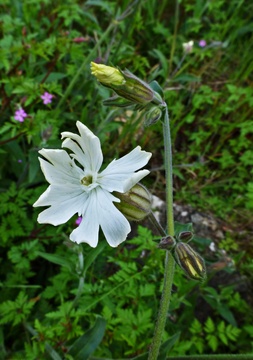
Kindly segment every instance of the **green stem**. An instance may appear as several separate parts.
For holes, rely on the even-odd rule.
[[[171,296],[171,292],[173,280],[174,270],[174,261],[173,257],[169,251],[166,251],[165,266],[164,277],[163,290],[161,299],[160,303],[160,307],[157,320],[154,334],[151,346],[150,348],[148,360],[156,360],[159,354],[160,344],[161,346],[162,337],[167,317],[168,310]]]
[[[166,232],[165,231],[155,217],[153,213],[154,212],[150,212],[148,216],[148,218],[151,223],[157,231],[161,236],[166,236]]]
[[[227,360],[234,359],[239,360],[243,359],[244,360],[253,360],[253,354],[225,354],[209,355],[203,354],[201,355],[194,355],[174,357],[169,357],[170,360],[207,360],[218,360],[222,359]]]
[[[165,163],[166,188],[167,217],[167,227],[168,235],[174,236],[174,226],[173,203],[173,179],[172,156],[172,152],[171,137],[168,110],[166,106],[163,128],[164,140],[164,147],[165,155],[164,153]]]
[[[149,353],[148,360],[156,360],[158,356],[168,312],[171,297],[171,293],[173,281],[174,274],[175,262],[172,255],[169,251],[166,251],[163,290],[161,299],[160,303],[160,307],[157,320],[154,334]],[[172,165],[172,153],[171,140],[169,119],[167,106],[165,112],[163,128],[164,138],[164,148],[165,152],[164,156],[165,160],[166,182],[166,191],[167,213],[167,234],[173,236],[174,236],[174,227],[173,204],[173,188]]]
[[[227,354],[222,354],[220,355],[195,355],[170,357],[167,359],[170,360],[217,360],[222,359],[227,360],[234,359],[239,360],[243,359],[244,360],[251,360],[253,359],[253,355],[251,354],[231,354],[233,355]],[[90,359],[91,360],[111,360],[110,358],[106,358],[96,357],[91,356]],[[125,360],[123,359],[113,359],[116,360]]]
[[[83,292],[83,289],[84,285],[85,275],[83,271],[84,267],[84,260],[83,255],[82,246],[79,246],[78,251],[79,269],[78,268],[79,278],[79,283],[76,295],[73,301],[70,309],[69,311],[70,313],[72,309],[74,309],[78,302]]]
[[[47,353],[48,353],[50,358],[54,360],[62,360],[61,356],[55,351],[53,347],[46,342],[45,345],[45,349]],[[26,328],[33,336],[34,337],[38,336],[38,332],[34,329],[27,323],[25,323],[25,326]]]

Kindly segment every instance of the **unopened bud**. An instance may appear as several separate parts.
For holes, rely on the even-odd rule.
[[[176,244],[175,240],[172,236],[168,235],[168,236],[162,238],[159,244],[158,243],[158,248],[167,250],[171,250],[175,245]]]
[[[150,86],[148,84],[137,77],[129,71],[125,70],[121,72],[123,74],[126,81],[124,85],[125,86],[117,86],[116,90],[114,87],[115,92],[126,99],[131,100],[133,103],[138,104],[144,105],[150,102],[154,99],[154,92]]]
[[[142,185],[138,183],[129,190],[128,192],[124,193],[114,192],[113,194],[122,201],[120,203],[114,202],[115,205],[123,214],[128,220],[139,221],[143,219],[150,213],[151,207],[151,196],[147,189]]]
[[[145,113],[145,126],[149,126],[154,124],[161,118],[162,114],[162,110],[157,106],[152,106],[152,108]]]
[[[205,278],[206,272],[205,265],[204,261],[200,255],[196,252],[186,243],[178,242],[180,243],[177,243],[174,249],[174,253],[175,259],[177,263],[186,273],[190,278],[197,280],[202,280]]]
[[[143,107],[152,101],[156,104],[164,104],[163,100],[162,100],[160,95],[150,87],[147,83],[143,81],[127,70],[122,71],[112,67],[101,64],[97,64],[91,61],[91,72],[97,79],[101,84],[112,89],[121,97],[129,101],[133,104],[141,105],[139,106]]]
[[[193,233],[190,231],[184,231],[180,233],[179,233],[178,237],[179,241],[187,242],[191,240],[193,237]]]
[[[103,85],[111,87],[113,86],[117,86],[121,85],[125,83],[125,81],[124,77],[119,70],[113,67],[107,66],[102,64],[98,64],[93,62],[91,62],[91,73],[96,77],[98,81],[102,83]]]

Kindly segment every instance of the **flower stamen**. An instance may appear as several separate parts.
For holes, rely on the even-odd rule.
[[[81,184],[85,186],[88,186],[92,184],[93,182],[93,177],[90,175],[86,176],[81,179]]]

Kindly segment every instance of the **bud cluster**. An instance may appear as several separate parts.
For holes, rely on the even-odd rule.
[[[91,62],[91,72],[101,84],[114,90],[117,95],[110,98],[104,101],[104,105],[111,106],[125,107],[135,105],[136,110],[143,110],[145,107],[146,113],[146,125],[150,125],[158,121],[162,115],[162,111],[166,105],[162,98],[162,91],[155,82],[149,84],[140,79],[127,70],[121,70],[113,67]]]
[[[190,278],[197,280],[201,280],[205,279],[206,273],[205,265],[204,261],[200,255],[192,249],[192,248],[189,244],[184,242],[185,241],[189,242],[193,237],[193,233],[190,231],[182,231],[174,237],[169,235],[161,239],[161,240],[158,246],[159,248],[164,249],[171,251],[176,262],[184,271]]]

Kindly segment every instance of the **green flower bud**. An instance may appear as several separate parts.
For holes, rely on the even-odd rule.
[[[179,233],[178,237],[179,241],[187,242],[191,240],[193,237],[193,233],[190,231],[184,231],[180,233]]]
[[[162,110],[157,106],[152,106],[152,108],[145,113],[145,126],[149,126],[156,123],[161,117],[162,115]]]
[[[145,82],[141,80],[129,71],[125,70],[126,71],[122,71],[122,73],[125,79],[125,84],[122,86],[118,86],[114,87],[114,91],[120,96],[131,101],[136,104],[146,105],[147,104],[151,102],[154,98],[154,92],[150,86]]]
[[[186,243],[179,242],[176,245],[173,252],[175,259],[177,263],[186,273],[190,278],[197,280],[202,280],[205,278],[206,274],[205,264],[204,261],[200,255],[196,252]]]
[[[106,86],[110,86],[109,87],[121,85],[125,83],[125,81],[124,77],[119,70],[113,67],[107,66],[102,64],[98,64],[93,62],[91,62],[91,72],[98,80],[100,82]]]
[[[128,192],[124,193],[114,192],[113,194],[122,201],[119,203],[115,202],[114,204],[123,214],[128,220],[139,221],[143,219],[150,213],[151,209],[151,196],[147,189],[142,185],[138,183],[129,190]]]
[[[150,87],[147,83],[143,81],[127,70],[122,71],[112,67],[101,64],[97,64],[91,61],[91,72],[97,79],[103,85],[112,89],[121,97],[130,101],[133,105],[137,104],[143,107],[153,101],[154,103],[158,105],[160,104],[164,106],[164,103],[160,95]]]
[[[170,250],[175,246],[176,242],[174,238],[172,236],[168,235],[168,236],[162,238],[159,244],[158,243],[158,248],[168,250]]]

